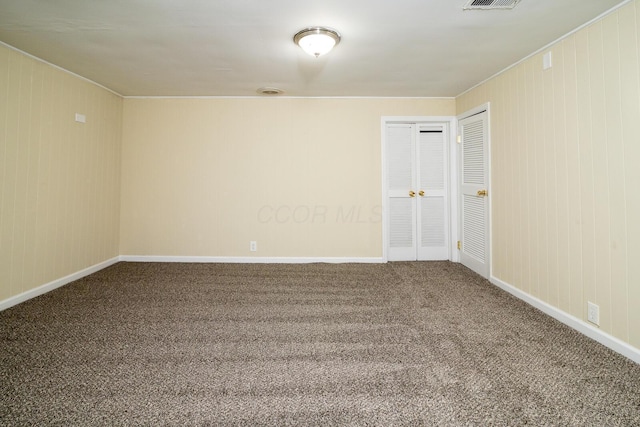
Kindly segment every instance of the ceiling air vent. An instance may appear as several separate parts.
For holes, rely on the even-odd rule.
[[[279,95],[283,93],[283,90],[273,87],[262,87],[258,89],[257,88],[257,93],[261,94],[262,95]]]
[[[469,0],[463,7],[464,10],[481,9],[481,10],[500,9],[511,9],[517,5],[520,0]]]

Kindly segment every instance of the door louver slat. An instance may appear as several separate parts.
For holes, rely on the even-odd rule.
[[[388,156],[389,190],[404,190],[412,188],[412,181],[413,173],[411,161],[412,155],[412,149],[411,136],[412,130],[409,126],[399,127],[389,127],[388,132]]]
[[[473,184],[484,185],[484,163],[483,140],[483,127],[481,122],[475,122],[464,127],[464,165],[463,184]]]
[[[444,161],[445,155],[444,151],[445,147],[443,143],[443,136],[442,132],[434,133],[421,133],[419,137],[421,173],[420,176],[420,189],[441,190],[445,190],[445,184]]]
[[[446,246],[445,235],[445,215],[444,197],[437,198],[425,198],[421,199],[421,226],[422,230],[421,241],[423,247],[427,247],[436,248]]]
[[[464,195],[463,207],[464,206],[463,214],[466,218],[463,222],[463,227],[464,239],[463,243],[465,252],[474,257],[479,261],[485,262],[485,244],[484,229],[469,225],[484,224],[484,202],[483,198],[468,195]]]
[[[403,198],[392,198],[389,202],[390,228],[390,247],[395,248],[409,248],[413,246],[413,241],[414,231],[413,224],[414,220],[412,216],[411,199]]]

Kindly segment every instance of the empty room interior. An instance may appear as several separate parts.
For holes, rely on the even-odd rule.
[[[319,2],[199,0],[168,1],[0,0],[0,425],[640,425],[640,269],[633,266],[640,261],[640,143],[640,0],[364,0]]]

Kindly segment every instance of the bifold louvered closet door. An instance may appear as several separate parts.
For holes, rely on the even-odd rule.
[[[388,124],[386,131],[386,148],[388,211],[388,257],[389,261],[400,260],[449,260],[448,217],[448,197],[446,130],[444,125],[396,124]]]

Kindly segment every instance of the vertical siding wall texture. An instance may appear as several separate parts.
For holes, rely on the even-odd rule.
[[[122,106],[121,98],[95,85],[20,53],[0,45],[0,301],[4,300],[117,256],[119,243],[120,157]],[[86,124],[75,122],[75,113],[86,114]]]
[[[541,52],[459,97],[456,102],[458,115],[485,102],[491,102],[492,220],[492,275],[576,317],[587,321],[587,300],[600,305],[600,329],[640,349],[640,190],[640,87],[639,48],[640,0],[626,5],[596,22],[565,38],[547,50],[552,52],[553,68],[543,71]]]

